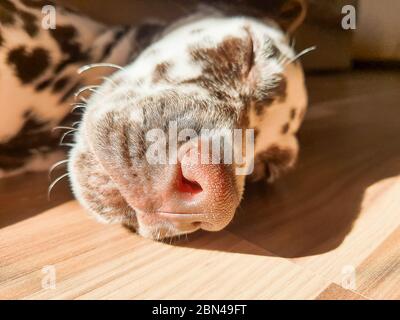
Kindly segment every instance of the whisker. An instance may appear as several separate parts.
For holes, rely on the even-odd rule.
[[[72,123],[72,127],[74,127],[78,125],[78,127],[81,122],[82,121],[80,121],[76,121]]]
[[[168,237],[170,238],[169,244],[172,245],[173,241],[174,236],[173,238],[173,236]],[[168,225],[168,234],[171,234],[171,230],[172,231],[170,227]]]
[[[93,88],[89,88],[91,89],[87,89],[93,93],[99,94],[103,96],[104,96],[106,95],[102,92],[100,92],[100,91]]]
[[[101,67],[108,67],[117,69],[122,70],[123,70],[123,67],[120,66],[115,64],[109,63],[92,63],[94,64],[90,64],[80,67],[77,72],[79,74],[81,74],[86,71],[94,68]]]
[[[288,57],[282,54],[282,56],[281,54],[277,60],[277,63],[280,65],[282,65],[288,61],[289,59]]]
[[[75,144],[71,143],[67,143],[61,142],[60,141],[59,146],[73,147]]]
[[[78,109],[82,109],[80,108],[85,109],[86,107],[86,106],[82,104],[78,104],[76,105],[71,109],[71,113],[72,113]]]
[[[68,172],[59,177],[51,183],[48,189],[48,193],[47,194],[48,200],[51,200],[50,196],[51,194],[51,192],[55,185],[64,178],[68,176],[69,174]]]
[[[49,168],[48,176],[50,180],[51,176],[51,175],[54,170],[61,165],[68,163],[69,159],[63,159],[65,160],[61,160],[52,165],[50,169]]]
[[[72,106],[79,104],[82,105],[87,105],[85,103],[79,102],[75,102],[70,104]]]
[[[87,104],[80,102],[74,102],[76,103],[71,103],[70,106],[77,106],[77,105],[86,107],[87,105]]]
[[[115,87],[119,86],[117,84],[117,83],[110,78],[105,76],[98,78],[101,79],[107,82],[109,82]]]
[[[82,96],[79,96],[79,99],[85,103],[86,105],[88,102],[88,100]],[[78,99],[78,97],[74,97],[76,101]]]
[[[94,89],[100,87],[99,85],[89,85],[85,86],[81,88],[76,92],[74,94],[75,98],[79,96],[82,93],[87,90]]]
[[[59,130],[75,130],[77,129],[72,127],[66,126],[57,126],[53,128],[52,127],[52,131]]]
[[[60,140],[60,144],[64,142],[63,141],[67,135],[77,131],[77,129],[72,129],[74,130],[70,130],[64,133],[62,136]]]
[[[303,50],[297,54],[292,58],[288,60],[288,64],[293,62],[301,57],[306,54],[316,49],[316,46],[312,46],[312,47],[307,48]]]

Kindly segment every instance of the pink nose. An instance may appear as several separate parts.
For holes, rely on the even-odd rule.
[[[231,165],[219,164],[211,164],[211,159],[207,156],[202,158],[200,147],[195,147],[185,152],[179,157],[179,161],[176,167],[176,172],[175,179],[163,195],[163,204],[158,213],[176,224],[189,224],[199,226],[207,230],[219,230],[226,226],[230,221],[239,202],[234,174]],[[204,163],[206,159],[210,162]]]

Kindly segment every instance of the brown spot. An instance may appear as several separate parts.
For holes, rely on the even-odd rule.
[[[250,124],[250,121],[248,113],[246,110],[243,110],[241,115],[240,118],[239,123],[240,127],[244,128],[248,128]]]
[[[45,89],[51,84],[54,79],[53,78],[50,78],[46,79],[37,84],[35,88],[36,91],[41,91]]]
[[[290,118],[293,120],[295,118],[296,114],[296,109],[294,108],[293,107],[290,111]]]
[[[36,36],[39,30],[36,17],[32,14],[28,12],[23,11],[19,11],[19,14],[23,22],[23,27],[24,29],[30,37],[32,37]]]
[[[129,167],[133,166],[131,159],[130,146],[130,133],[131,129],[129,123],[123,123],[122,126],[122,131],[123,135],[119,141],[119,148],[121,151],[120,153],[124,163]]]
[[[270,106],[276,102],[284,102],[286,98],[287,81],[285,77],[282,76],[273,88],[259,93],[255,99],[255,110],[257,115],[263,115],[264,109]]]
[[[133,144],[129,141],[137,141],[144,140],[144,133],[142,129],[129,123],[122,117],[126,116],[123,112],[122,114],[110,111],[98,123],[95,135],[98,142],[95,148],[101,157],[110,159],[112,154],[116,160],[117,158],[121,167],[132,167],[131,161],[139,159],[143,159],[145,155],[145,148],[144,144]],[[114,148],[109,148],[111,144]],[[116,141],[120,141],[117,144]]]
[[[304,118],[306,112],[306,108],[304,108],[300,111],[299,116],[299,121],[302,122]]]
[[[132,209],[128,208],[127,204],[118,189],[109,176],[105,172],[93,155],[89,151],[78,155],[74,163],[77,173],[77,178],[79,183],[82,187],[82,195],[87,202],[93,212],[107,219],[120,218],[130,218],[134,213]]]
[[[41,48],[36,48],[29,52],[27,51],[25,46],[21,46],[10,51],[7,60],[8,64],[13,65],[17,76],[21,81],[23,83],[28,83],[32,81],[42,74],[49,65],[50,61],[50,57],[48,53],[45,49]]]
[[[283,173],[287,171],[292,167],[295,162],[297,155],[294,150],[276,145],[272,145],[266,150],[260,153],[256,156],[255,163],[257,166],[257,177],[255,177],[255,181],[260,179],[260,172],[263,171],[263,176],[271,181],[278,177]]]
[[[58,145],[58,138],[49,130],[46,127],[49,123],[37,119],[31,112],[26,112],[24,116],[25,122],[23,126],[15,136],[7,142],[0,144],[0,168],[7,170],[15,169],[24,165],[28,159],[32,156],[35,149],[40,149],[44,147],[51,147],[54,151],[54,147]]]
[[[245,28],[248,34],[247,38],[227,37],[215,47],[207,48],[194,47],[190,52],[195,64],[201,64],[202,68],[202,73],[199,77],[184,80],[182,83],[194,83],[208,90],[212,96],[227,103],[231,103],[237,99],[238,93],[241,104],[248,106],[248,102],[253,102],[256,114],[259,115],[263,114],[265,107],[269,106],[276,101],[284,101],[286,97],[286,77],[280,76],[274,87],[267,89],[258,82],[254,62],[254,52],[253,43],[250,30]],[[280,54],[279,49],[273,45],[268,47],[270,49],[267,53],[267,59]],[[248,91],[248,86],[253,87]]]
[[[269,163],[269,164],[279,168],[286,169],[292,165],[296,157],[295,153],[292,149],[286,148],[281,147],[277,145],[272,145],[272,146],[268,148],[266,152],[265,151],[264,156]]]
[[[140,49],[148,47],[153,41],[159,33],[163,30],[164,26],[160,24],[148,22],[140,25],[137,29],[135,37],[135,41]]]
[[[281,56],[281,52],[276,45],[272,43],[270,47],[271,53],[269,55],[270,58],[279,58]]]
[[[289,123],[287,123],[283,125],[281,131],[282,134],[286,134],[289,130],[290,126]]]
[[[109,43],[103,47],[103,51],[101,56],[99,60],[102,61],[106,59],[110,54],[114,48],[118,45],[125,35],[129,32],[130,28],[125,26],[118,29],[114,32],[113,39],[111,39]]]
[[[168,80],[167,76],[168,70],[171,66],[172,65],[168,62],[164,62],[157,64],[153,73],[152,81],[155,83],[159,82],[163,80],[165,81]]]
[[[88,59],[88,53],[81,50],[81,46],[77,41],[79,34],[75,27],[70,25],[63,26],[59,25],[56,29],[50,29],[50,33],[51,35],[57,43],[62,53],[66,54],[68,56],[65,60],[61,61],[59,65],[55,68],[58,73],[60,71],[69,63],[80,61],[84,61]]]
[[[67,101],[73,94],[73,93],[77,91],[79,87],[81,87],[83,85],[81,81],[79,80],[70,87],[62,96],[59,101],[60,105],[61,104]]]
[[[56,81],[55,82],[52,89],[53,92],[59,92],[63,90],[70,80],[68,76],[63,76],[65,77],[62,77]]]
[[[256,101],[254,104],[255,111],[258,116],[264,115],[263,114],[266,108],[273,104],[274,100],[272,99],[273,98],[269,99],[266,98],[261,101]]]
[[[16,13],[16,8],[14,4],[8,0],[4,0],[0,1],[0,23],[4,25],[11,25],[15,22],[15,18],[14,14]]]
[[[191,50],[191,55],[195,63],[200,63],[203,67],[202,75],[196,78],[183,81],[183,83],[194,83],[198,84],[209,91],[213,95],[219,99],[224,100],[230,98],[232,90],[239,92],[241,88],[243,78],[245,78],[251,67],[253,59],[253,45],[250,36],[247,41],[236,37],[227,37],[215,48],[195,48]]]

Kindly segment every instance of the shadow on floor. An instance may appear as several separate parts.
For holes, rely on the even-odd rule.
[[[365,88],[360,88],[362,95],[349,96],[337,100],[323,101],[311,108],[299,136],[301,153],[297,168],[288,175],[272,185],[256,184],[247,184],[244,199],[233,221],[227,228],[229,232],[278,256],[292,258],[320,254],[331,250],[339,246],[350,231],[359,214],[365,191],[370,186],[383,180],[400,174],[400,146],[398,139],[400,132],[398,103],[400,95],[397,91],[386,91],[382,94],[372,91],[367,95]],[[188,241],[179,244],[183,246],[197,247],[198,237],[212,237],[206,233],[190,236]],[[225,250],[220,246],[213,248],[211,241],[206,249]],[[358,86],[366,85],[368,78],[363,82],[359,80]],[[346,83],[340,83],[341,88],[346,87]]]
[[[400,146],[398,141],[400,134],[398,102],[400,98],[398,87],[400,78],[398,73],[394,82],[388,75],[383,78],[342,76],[339,82],[332,76],[322,79],[314,79],[315,84],[330,90],[330,98],[325,100],[321,93],[308,114],[299,136],[301,148],[299,163],[296,169],[272,185],[256,184],[247,184],[244,198],[233,221],[227,228],[228,232],[216,233],[200,232],[189,236],[188,241],[182,241],[174,244],[188,247],[262,255],[269,253],[284,257],[298,257],[319,254],[329,251],[339,246],[350,231],[359,214],[365,190],[372,185],[387,178],[400,175]],[[23,176],[0,180],[0,228],[30,217],[46,209],[73,198],[66,182],[57,187],[54,200],[47,203],[46,196],[48,183],[46,174],[29,174]],[[239,246],[233,245],[238,238],[254,245]],[[345,93],[333,99],[332,90]],[[381,90],[375,91],[372,87],[377,87],[379,82]]]
[[[73,199],[67,180],[60,181],[52,192],[50,202],[48,199],[47,192],[50,182],[47,172],[39,172],[37,173],[28,173],[16,176],[0,179],[0,229],[2,228],[33,216],[67,201]],[[64,171],[62,173],[55,171],[53,179],[61,175]]]

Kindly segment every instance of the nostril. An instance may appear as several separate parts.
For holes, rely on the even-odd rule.
[[[195,182],[197,181],[192,181],[187,179],[183,176],[181,176],[181,178],[179,182],[178,188],[180,192],[194,194],[200,193],[203,190],[199,183]]]
[[[193,181],[186,178],[183,174],[181,170],[179,170],[177,182],[177,187],[180,192],[185,193],[193,194],[197,194],[203,191],[202,187],[201,186],[197,181]]]

